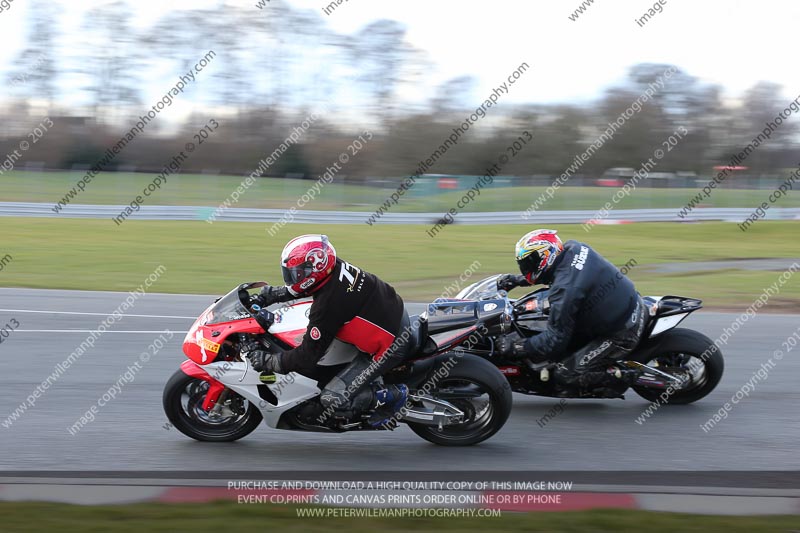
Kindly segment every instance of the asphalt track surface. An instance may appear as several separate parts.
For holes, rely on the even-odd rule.
[[[163,426],[167,421],[160,404],[163,385],[184,359],[180,344],[193,319],[212,301],[208,296],[152,294],[147,294],[25,412],[7,427],[0,425],[0,471],[149,471],[256,470],[307,471],[359,470],[472,471],[570,470],[574,471],[747,470],[800,470],[798,413],[800,409],[800,346],[785,354],[764,380],[756,381],[754,391],[731,409],[729,416],[706,434],[700,427],[733,396],[800,326],[799,316],[761,313],[742,326],[723,349],[727,361],[723,381],[710,396],[690,406],[663,407],[641,426],[634,421],[650,403],[629,392],[626,400],[568,400],[564,412],[541,428],[537,423],[558,401],[515,394],[513,412],[506,426],[490,440],[469,448],[444,448],[425,442],[403,426],[394,432],[352,433],[334,435],[280,431],[263,426],[239,442],[220,444],[199,443]],[[126,293],[1,288],[0,293],[0,326],[16,318],[20,325],[0,346],[0,422],[4,421],[65,358],[127,297]],[[157,355],[153,356],[111,402],[100,409],[95,420],[73,435],[67,429],[101,397],[165,328],[174,332],[173,338]],[[739,315],[701,310],[683,323],[715,339]]]

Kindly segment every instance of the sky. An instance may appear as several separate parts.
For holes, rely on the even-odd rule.
[[[427,53],[433,66],[432,77],[440,82],[457,76],[470,75],[478,78],[477,98],[501,84],[512,70],[525,61],[532,67],[504,98],[515,103],[587,102],[599,96],[606,88],[621,81],[630,66],[643,62],[672,63],[707,83],[720,84],[727,98],[735,99],[759,80],[781,83],[788,101],[800,94],[800,69],[795,68],[791,52],[797,48],[794,37],[800,17],[800,2],[787,0],[765,0],[758,2],[739,0],[662,0],[663,10],[641,27],[635,22],[655,3],[639,0],[596,0],[574,22],[568,18],[580,4],[582,0],[347,0],[328,16],[321,11],[331,0],[270,0],[276,6],[285,3],[317,11],[337,32],[350,33],[379,18],[391,18],[406,25],[408,42]],[[234,4],[253,9],[253,17],[267,15],[255,7],[256,0],[223,1],[219,0],[139,0],[132,3],[137,14],[135,25],[147,26],[172,9],[210,7]],[[4,36],[0,64],[2,78],[23,41],[28,0],[14,0],[9,8],[0,13],[0,35]],[[85,9],[103,2],[53,0],[51,4],[61,4],[62,25],[79,27]],[[80,31],[71,38],[81,39]]]

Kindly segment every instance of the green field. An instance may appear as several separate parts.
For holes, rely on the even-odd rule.
[[[229,197],[242,181],[243,177],[203,175],[178,175],[167,178],[167,184],[146,200],[148,205],[188,205],[216,207]],[[57,203],[84,174],[75,172],[11,172],[0,177],[0,188],[2,201]],[[381,187],[332,183],[323,187],[318,197],[302,208],[311,210],[337,210],[374,211],[399,185],[399,178],[395,184]],[[151,182],[155,175],[142,173],[102,173],[93,179],[73,202],[85,204],[128,204]],[[314,184],[315,180],[260,178],[232,207],[289,209]],[[484,190],[478,198],[468,206],[467,211],[524,211],[545,191],[546,187],[502,187],[503,178],[498,177],[495,184]],[[445,212],[461,198],[465,191],[441,192],[432,181],[421,179],[391,210],[395,212]],[[698,191],[692,188],[638,188],[629,196],[621,200],[615,209],[652,208],[682,208]],[[561,189],[541,210],[558,210],[563,209],[596,210],[610,200],[618,188],[604,187],[567,187]],[[706,203],[715,207],[754,207],[767,199],[772,187],[762,190],[716,189]],[[779,200],[776,207],[800,207],[800,197],[789,195]],[[465,183],[470,187],[475,179],[465,178]]]
[[[733,533],[792,532],[798,528],[798,516],[741,517],[737,516],[709,516],[622,510],[598,510],[579,512],[515,513],[505,512],[499,518],[388,518],[359,517],[355,518],[298,518],[295,508],[269,505],[240,505],[230,502],[219,502],[207,504],[146,504],[98,506],[82,506],[48,503],[5,503],[0,503],[4,531],[19,533],[47,531],[58,531],[62,533],[95,532],[188,532],[249,531],[314,532],[342,531],[355,532],[483,532],[490,531],[559,533],[612,532],[633,533],[718,532]]]
[[[285,242],[300,233],[327,232],[340,256],[391,282],[408,301],[429,301],[438,296],[476,260],[481,263],[467,283],[495,273],[516,271],[512,248],[517,239],[532,227],[520,225],[498,226],[446,226],[435,239],[426,235],[427,226],[290,224],[272,238],[265,230],[271,225],[257,223],[141,221],[132,218],[119,227],[110,220],[0,217],[0,257],[9,254],[13,259],[0,270],[0,286],[125,291],[132,290],[161,263],[168,269],[151,291],[170,293],[222,294],[242,281],[263,280],[279,284],[278,256]],[[555,226],[564,240],[573,238],[587,242],[619,266],[634,258],[637,264],[628,274],[643,294],[675,294],[702,298],[709,306],[741,309],[777,280],[780,272],[744,270],[736,268],[667,274],[654,272],[652,266],[663,263],[750,258],[800,258],[800,223],[761,221],[744,234],[734,224],[718,223],[687,224],[655,223],[594,227],[588,234],[578,225]],[[800,283],[792,280],[770,301],[769,310],[800,311]]]

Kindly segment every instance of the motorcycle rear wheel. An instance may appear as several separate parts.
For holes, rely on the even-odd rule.
[[[702,369],[697,368],[693,374],[700,375],[700,379],[693,379],[686,389],[678,390],[661,398],[665,390],[638,386],[633,386],[634,391],[643,398],[652,402],[675,405],[692,403],[701,399],[713,391],[721,379],[724,369],[724,361],[721,351],[710,338],[698,332],[683,328],[674,328],[653,339],[656,344],[650,349],[645,350],[631,359],[647,365],[657,362],[659,369],[666,372],[675,371],[686,371],[702,363]],[[688,364],[680,363],[688,360]]]
[[[437,427],[408,421],[407,425],[418,435],[429,442],[445,446],[467,446],[476,444],[489,438],[501,429],[509,417],[512,406],[512,392],[506,378],[490,363],[480,358],[472,356],[464,356],[436,384],[436,388],[430,392],[431,396],[437,397],[437,392],[446,389],[452,393],[461,390],[471,393],[481,393],[477,399],[445,399],[467,414],[467,420],[460,424],[443,426],[441,430]]]

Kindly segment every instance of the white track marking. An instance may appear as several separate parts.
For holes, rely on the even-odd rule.
[[[81,315],[102,316],[108,316],[113,313],[74,312],[52,311],[33,310],[15,309],[0,309],[0,311],[12,312],[31,313],[56,314]],[[157,318],[185,319],[190,320],[194,320],[198,317],[179,316],[157,315],[152,315],[132,314],[122,313],[123,316],[130,317]]]

